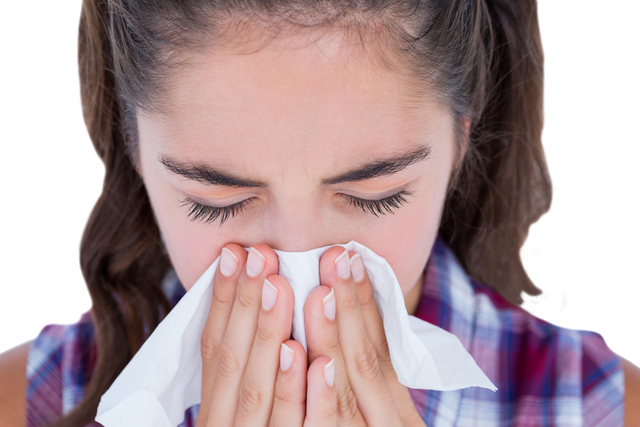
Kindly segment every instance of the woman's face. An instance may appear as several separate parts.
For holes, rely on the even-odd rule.
[[[447,109],[432,99],[416,100],[406,79],[373,66],[367,53],[356,47],[345,48],[339,38],[326,38],[311,44],[295,37],[272,41],[261,51],[243,55],[231,49],[201,54],[187,69],[175,77],[166,95],[168,109],[155,115],[138,112],[140,170],[173,266],[186,289],[190,289],[227,243],[234,242],[247,247],[263,242],[282,251],[304,251],[323,246],[358,241],[386,259],[396,274],[405,296],[422,279],[421,275],[437,233],[448,181],[454,164],[455,142],[453,121]],[[207,223],[215,208],[244,204],[220,226],[220,218]],[[366,207],[373,201],[387,198],[377,216]],[[406,202],[393,203],[395,194],[402,192]]]

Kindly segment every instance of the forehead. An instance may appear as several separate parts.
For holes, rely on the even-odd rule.
[[[187,65],[174,74],[165,90],[165,108],[163,113],[148,117],[153,120],[154,134],[164,150],[175,156],[187,156],[192,160],[209,161],[211,157],[229,159],[239,155],[263,158],[297,154],[304,159],[327,160],[327,167],[335,166],[337,153],[346,156],[369,153],[382,155],[400,152],[409,147],[429,142],[450,120],[446,109],[437,103],[435,96],[416,95],[416,80],[399,67],[394,71],[379,62],[393,57],[380,52],[384,47],[378,43],[357,43],[347,32],[323,30],[274,36],[267,40],[253,32],[236,34],[235,38],[226,35],[225,42],[194,54],[189,59]]]

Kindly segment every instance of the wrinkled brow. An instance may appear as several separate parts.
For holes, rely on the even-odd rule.
[[[378,177],[395,174],[418,162],[428,159],[431,154],[431,146],[422,146],[392,158],[370,160],[365,164],[334,177],[323,179],[321,183],[329,185],[348,182],[362,181]],[[234,187],[257,188],[267,187],[268,183],[260,181],[239,177],[231,173],[207,165],[187,164],[171,159],[161,154],[158,160],[170,172],[201,183],[207,185]]]

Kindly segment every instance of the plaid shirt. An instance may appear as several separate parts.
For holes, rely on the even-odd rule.
[[[467,275],[452,252],[441,239],[437,239],[426,267],[425,280],[416,316],[456,335],[484,372],[498,388],[497,392],[475,387],[454,391],[409,390],[416,406],[428,427],[455,426],[622,426],[624,414],[624,377],[619,357],[610,350],[601,336],[593,332],[561,328],[540,319],[508,301],[487,285],[477,282]],[[47,325],[34,341],[29,353],[27,369],[27,427],[43,426],[69,411],[81,401],[96,360],[95,340],[89,311],[74,325]],[[173,271],[165,279],[163,285],[173,307],[185,292]],[[179,427],[195,427],[199,404],[185,411],[185,419]]]

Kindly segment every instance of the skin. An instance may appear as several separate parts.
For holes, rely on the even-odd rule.
[[[370,67],[355,47],[347,65],[332,39],[306,47],[306,42],[293,38],[272,41],[263,51],[247,55],[215,50],[197,58],[187,74],[175,78],[167,96],[172,107],[162,114],[138,113],[140,157],[140,170],[171,260],[182,283],[189,290],[229,241],[248,247],[261,242],[283,251],[304,251],[318,247],[355,240],[372,249],[387,260],[396,274],[405,296],[422,280],[421,274],[435,239],[455,155],[453,120],[447,110],[432,99],[424,99],[422,108],[413,110],[414,100],[405,95],[408,87],[396,76]],[[322,180],[353,169],[367,162],[402,154],[421,145],[431,145],[431,157],[395,174],[359,182],[324,185]],[[230,172],[239,177],[267,182],[267,188],[246,189],[206,185],[173,173],[157,160],[162,155],[184,164],[204,165]],[[188,197],[215,206],[225,206],[245,199],[254,198],[244,212],[221,225],[190,221],[180,201]],[[406,204],[392,214],[377,216],[350,205],[339,194],[346,194],[368,199],[380,199],[402,189],[414,191]]]
[[[450,166],[453,161],[450,119],[443,108],[426,98],[420,117],[403,116],[400,82],[392,76],[375,74],[365,66],[346,73],[333,54],[336,46],[324,45],[322,50],[279,51],[276,45],[262,53],[241,57],[217,55],[206,58],[186,76],[178,78],[169,102],[175,108],[161,117],[142,116],[138,111],[141,152],[141,163],[136,167],[143,178],[172,262],[183,285],[188,291],[204,271],[220,254],[222,247],[233,242],[245,247],[266,243],[278,250],[299,251],[355,240],[367,246],[386,259],[398,277],[409,313],[414,312],[422,282],[421,272],[436,234]],[[377,155],[392,147],[402,148],[401,142],[421,132],[431,135],[434,145],[430,160],[396,176],[330,189],[322,189],[318,181],[356,164],[362,153]],[[169,175],[156,160],[160,150],[188,159],[226,164],[245,175],[269,180],[272,185],[268,190],[258,192],[210,188]],[[30,341],[0,354],[0,425],[25,425],[26,364]],[[218,224],[190,223],[186,210],[175,199],[197,195],[220,207],[251,196],[260,199],[253,214],[230,219],[220,231]],[[342,192],[363,196],[381,194],[391,187],[415,181],[416,196],[393,214],[377,218],[368,212],[334,201],[332,194]],[[640,401],[640,367],[621,356],[625,377],[625,425],[640,425],[640,405],[631,404]],[[331,272],[332,259],[339,255],[334,247],[322,257],[324,280],[335,289],[337,299],[342,301],[351,284],[343,287]],[[337,334],[324,328],[330,324],[317,309],[304,315],[316,316],[310,324],[323,325],[315,333],[307,332],[310,340],[318,339],[318,348],[323,348]],[[322,380],[322,367],[329,357],[316,355],[321,362],[311,366],[310,378]],[[362,309],[366,323],[381,331],[376,311]],[[309,297],[317,308],[329,289],[320,285]],[[284,303],[286,287],[276,283],[282,293],[270,314],[275,314]],[[336,388],[345,371],[336,357]],[[386,381],[395,397],[397,383]],[[300,354],[303,348],[285,342]],[[269,61],[277,52],[278,62]],[[215,68],[223,60],[226,68]],[[342,350],[349,356],[349,345]],[[405,397],[404,405],[413,406]],[[212,100],[223,100],[223,106]],[[383,342],[380,337],[371,344]]]
[[[282,295],[288,295],[288,282],[275,274],[272,248],[288,251],[301,251],[356,239],[386,259],[396,273],[410,314],[416,309],[423,270],[436,235],[449,180],[456,165],[454,123],[446,107],[429,97],[415,101],[406,79],[372,66],[364,51],[349,47],[346,56],[342,37],[336,36],[313,43],[294,37],[275,39],[257,53],[239,54],[251,42],[231,43],[227,49],[212,50],[196,58],[187,73],[178,74],[167,93],[170,107],[158,115],[138,111],[140,170],[172,262],[182,283],[188,290],[227,244],[243,265],[246,247],[259,245],[271,263],[272,281]],[[319,301],[330,292],[322,285],[307,300],[310,321],[308,361],[298,343],[288,341],[290,318],[267,323],[273,329],[263,336],[278,337],[269,349],[257,354],[271,354],[271,375],[261,381],[239,375],[240,370],[221,374],[233,378],[216,392],[222,366],[229,366],[228,352],[218,353],[226,337],[246,333],[244,347],[230,359],[251,372],[265,369],[264,360],[251,350],[252,332],[268,329],[257,305],[260,283],[253,285],[253,310],[237,323],[246,325],[243,333],[228,326],[238,305],[238,296],[228,292],[222,318],[210,319],[206,329],[218,331],[203,340],[203,354],[208,353],[199,426],[207,425],[213,420],[251,420],[257,413],[276,426],[284,420],[304,420],[302,395],[307,394],[308,425],[363,425],[365,419],[369,425],[420,424],[405,387],[398,383],[384,350],[386,342],[377,321],[360,308],[353,317],[342,314],[353,298],[353,286],[337,293],[337,321],[323,321]],[[425,144],[431,147],[431,157],[395,174],[364,181],[332,185],[322,184],[322,180],[353,169],[367,160],[383,159]],[[157,160],[163,155],[187,165],[210,166],[242,178],[266,182],[267,187],[254,189],[211,186],[172,173]],[[221,226],[189,221],[178,202],[188,197],[215,206],[225,206],[251,197],[256,203]],[[378,217],[348,205],[337,196],[342,193],[368,199],[380,198],[405,187],[414,194],[395,214]],[[364,375],[352,361],[363,355],[345,339],[346,329],[364,321],[369,328],[355,328],[361,335],[349,336],[363,348],[376,349],[366,366],[385,375]],[[317,363],[325,364],[327,355],[335,360],[336,392],[323,388]],[[274,367],[278,345],[285,340],[296,355],[293,367],[285,372]],[[624,363],[630,386],[638,381],[637,367]],[[266,404],[245,405],[241,402],[255,402],[255,396],[266,397]],[[630,387],[626,397],[638,400],[637,387]],[[358,301],[367,301],[367,291],[358,289]],[[298,396],[298,401],[280,399],[276,396]],[[334,259],[337,254],[333,250],[324,255]],[[280,310],[288,310],[285,296]],[[349,316],[352,323],[338,321]]]

